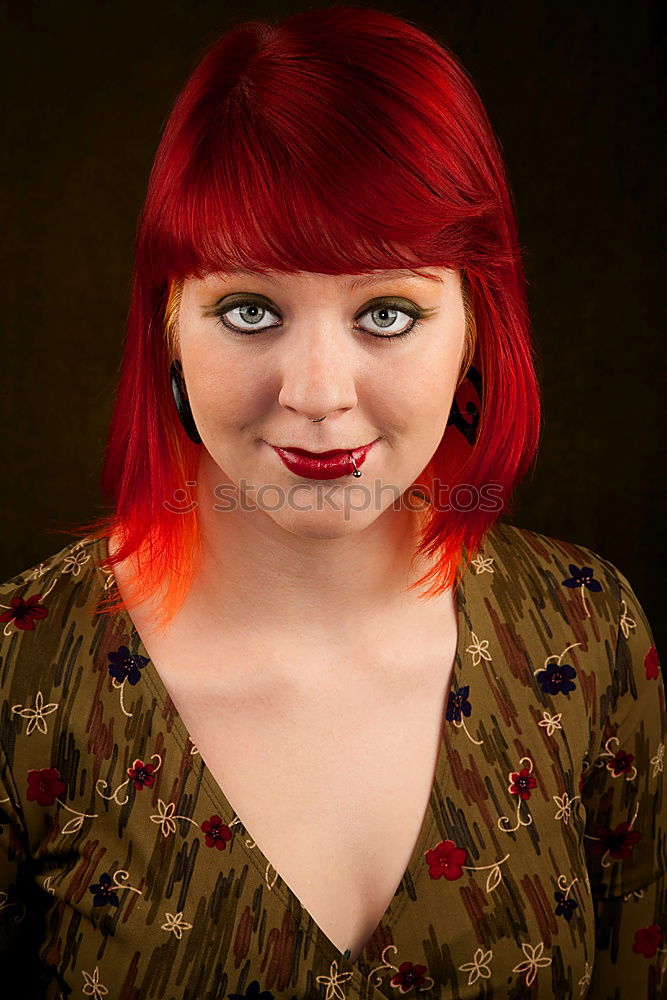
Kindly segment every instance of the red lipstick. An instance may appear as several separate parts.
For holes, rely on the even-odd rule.
[[[362,466],[375,441],[356,449],[331,451],[316,454],[299,449],[286,449],[271,445],[288,469],[299,476],[310,479],[329,480],[352,474],[354,470],[354,465],[350,456],[353,456],[357,467]]]

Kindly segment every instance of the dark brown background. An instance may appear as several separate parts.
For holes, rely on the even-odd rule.
[[[397,13],[434,32],[459,55],[477,86],[501,142],[516,202],[532,315],[543,368],[545,421],[538,467],[518,491],[517,524],[589,547],[617,565],[629,578],[651,621],[659,652],[664,649],[665,483],[662,413],[665,396],[664,252],[665,6],[657,3],[464,2],[364,4]],[[0,7],[4,70],[5,198],[2,282],[2,429],[4,482],[0,579],[7,579],[63,547],[71,536],[49,534],[48,528],[99,514],[99,478],[128,302],[135,227],[161,130],[177,93],[209,41],[238,19],[272,16],[322,4],[223,3],[200,0],[32,3],[23,0]]]

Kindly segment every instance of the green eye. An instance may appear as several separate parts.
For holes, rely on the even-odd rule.
[[[355,328],[377,340],[393,341],[410,336],[418,327],[422,319],[436,310],[425,310],[401,298],[385,298],[374,301],[359,314],[355,321]],[[238,295],[227,297],[224,307],[213,309],[212,314],[217,317],[221,325],[235,335],[244,336],[255,336],[282,325],[278,323],[263,323],[266,316],[277,317],[277,313],[267,300],[260,296]],[[357,325],[358,319],[369,314],[379,314],[379,321],[373,320],[377,329],[395,330],[398,316],[402,315],[410,317],[412,321],[408,327],[404,326],[398,332],[380,333]]]
[[[385,301],[375,305],[360,315],[384,314],[380,321],[373,319],[374,324],[379,322],[380,328],[390,331],[384,334],[365,329],[364,331],[375,337],[392,340],[408,336],[418,324],[421,311],[413,307],[409,309],[405,306],[400,308],[389,301]],[[391,332],[396,330],[397,320],[401,314],[410,317],[412,321],[409,326],[404,325],[398,332]]]
[[[253,335],[280,324],[260,325],[266,313],[272,315],[271,311],[261,303],[250,299],[216,312],[224,326],[232,331],[241,335]],[[233,323],[225,318],[234,313],[237,314]],[[239,325],[239,321],[243,324],[248,324],[248,329],[243,329],[243,325]]]

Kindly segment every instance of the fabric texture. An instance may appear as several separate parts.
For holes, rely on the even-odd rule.
[[[354,963],[329,940],[256,844],[207,769],[126,611],[103,617],[93,612],[115,578],[97,565],[107,553],[106,542],[89,538],[63,549],[0,586],[0,996],[183,1000],[380,1000],[409,996],[447,1000],[489,997],[647,1000],[667,996],[667,806],[663,761],[667,724],[664,683],[650,626],[630,583],[615,566],[587,548],[500,522],[488,534],[458,587],[458,643],[430,802],[408,867],[375,931]]]

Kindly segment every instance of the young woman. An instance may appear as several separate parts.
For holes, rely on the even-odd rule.
[[[470,79],[448,48],[408,21],[377,11],[341,6],[237,25],[211,46],[177,98],[157,153],[137,238],[134,285],[103,482],[111,514],[78,529],[79,540],[6,582],[1,589],[0,925],[3,987],[30,997],[335,998],[524,996],[605,998],[620,987],[638,998],[665,995],[667,800],[664,793],[665,691],[649,623],[624,573],[591,549],[511,524],[512,492],[536,458],[540,425],[539,392],[515,222],[498,144]]]

